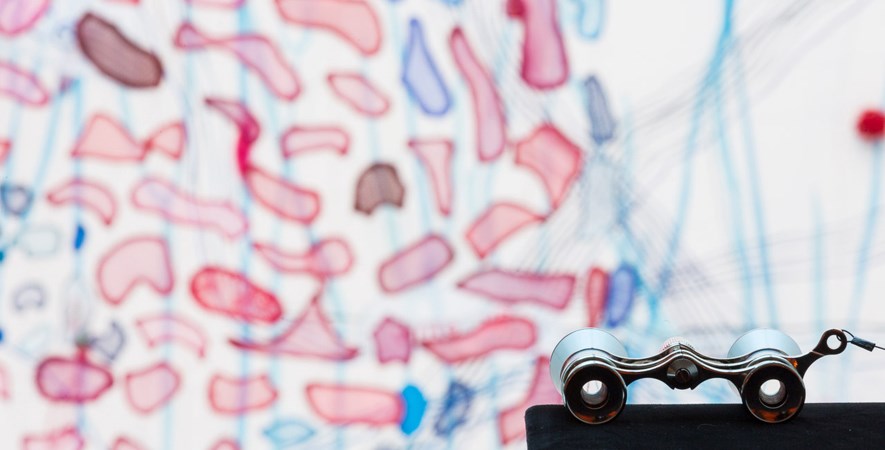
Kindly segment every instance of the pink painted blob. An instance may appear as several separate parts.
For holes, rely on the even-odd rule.
[[[412,338],[410,329],[405,325],[394,319],[388,317],[383,320],[374,331],[373,335],[375,343],[377,359],[382,364],[394,361],[407,363],[410,358],[412,346]]]
[[[421,344],[440,359],[445,362],[451,364],[459,363],[486,356],[494,352],[504,350],[525,350],[531,347],[536,342],[536,333],[535,326],[531,321],[521,318],[509,316],[503,316],[486,321],[476,328],[465,333],[456,333],[446,337],[422,340]]]
[[[109,390],[113,384],[114,378],[108,369],[92,362],[87,359],[85,353],[81,352],[73,358],[57,357],[49,357],[40,362],[37,367],[35,380],[39,391],[44,397],[55,402],[78,403],[87,403],[96,400]]]
[[[170,295],[174,285],[174,278],[169,251],[165,240],[157,237],[143,236],[128,239],[111,248],[99,261],[97,273],[97,277],[100,290],[104,299],[114,305],[121,303],[133,289],[142,284],[148,286],[160,295]]]
[[[49,98],[49,94],[47,90],[40,82],[36,75],[7,62],[0,61],[0,96],[6,96],[19,103],[26,106],[42,106],[48,103]]]
[[[211,37],[197,29],[192,24],[186,23],[181,25],[175,36],[174,42],[177,47],[187,50],[197,50],[216,49],[230,52],[245,66],[254,72],[275,95],[284,100],[290,101],[295,99],[301,91],[299,79],[295,72],[286,61],[283,54],[273,42],[261,34],[244,34],[232,36],[216,37]]]
[[[145,178],[134,187],[131,194],[132,203],[138,208],[147,212],[156,214],[173,223],[194,226],[218,232],[228,238],[233,239],[244,234],[248,226],[247,220],[242,212],[227,201],[201,199],[184,192],[170,182],[159,178]]]
[[[125,389],[127,401],[133,409],[142,414],[149,414],[167,404],[178,390],[181,383],[181,375],[165,362],[160,362],[146,368],[128,373],[125,378]]]
[[[387,96],[361,74],[351,73],[333,73],[328,75],[327,81],[335,94],[343,101],[356,111],[370,117],[378,117],[385,114],[388,110],[390,106],[390,102]]]
[[[381,264],[378,273],[379,282],[383,290],[388,293],[396,293],[427,282],[435,276],[451,263],[454,256],[452,248],[443,237],[436,235],[430,235],[418,242],[396,253]]]
[[[552,125],[544,124],[534,130],[531,134],[516,145],[516,164],[526,167],[540,177],[546,189],[553,209],[559,206],[578,175],[581,167],[581,150]]]
[[[93,212],[100,218],[105,225],[109,225],[113,222],[117,209],[116,202],[110,190],[104,185],[94,181],[89,181],[78,178],[74,178],[49,191],[46,197],[51,204],[58,206],[74,204]]]
[[[314,383],[307,386],[306,391],[308,403],[313,411],[325,421],[330,424],[338,425],[359,424],[371,426],[382,426],[399,424],[404,415],[405,406],[401,396],[397,393],[371,388],[340,385]]]
[[[450,214],[453,195],[451,164],[453,149],[453,143],[447,139],[421,140],[413,139],[407,144],[422,164],[429,175],[435,196],[437,207],[440,213],[446,216]]]
[[[298,126],[294,126],[287,129],[283,134],[281,138],[281,145],[282,153],[285,158],[289,158],[310,152],[319,151],[331,151],[340,155],[345,155],[348,151],[350,143],[350,138],[347,132],[340,127],[332,126],[316,126],[310,127]]]
[[[346,274],[353,265],[353,256],[350,248],[345,240],[337,238],[332,238],[315,243],[306,251],[302,253],[296,253],[286,252],[270,244],[255,243],[253,247],[259,255],[267,261],[278,271],[289,273],[305,273],[321,279]]]
[[[584,298],[587,310],[588,324],[589,327],[597,327],[601,325],[605,311],[606,302],[609,292],[609,274],[601,268],[595,267],[588,272],[584,294]]]
[[[506,125],[503,106],[492,78],[476,57],[460,28],[456,28],[451,35],[449,43],[457,66],[469,86],[474,110],[474,125],[476,129],[476,142],[478,158],[482,162],[488,162],[497,158],[503,153],[506,140]]]
[[[85,445],[85,441],[74,425],[62,429],[52,430],[39,433],[25,435],[22,440],[22,450],[82,450]]]
[[[199,270],[191,280],[190,288],[193,297],[199,305],[207,311],[223,315],[232,319],[255,323],[274,323],[282,317],[282,306],[274,294],[254,284],[241,273],[214,266],[206,266]]]
[[[567,81],[569,72],[568,62],[559,25],[556,0],[508,0],[508,11],[512,17],[518,18],[524,26],[523,52],[521,74],[524,81],[530,86],[536,89],[550,89],[558,87]]]
[[[380,49],[382,37],[382,33],[377,16],[371,4],[364,0],[276,0],[277,7],[280,14],[286,21],[300,25],[329,31],[339,36],[365,55],[372,55]]]
[[[346,346],[334,329],[329,319],[321,309],[319,297],[315,297],[305,309],[300,316],[293,320],[283,333],[267,342],[263,343],[231,339],[230,344],[239,349],[279,355],[285,355],[297,357],[310,357],[324,360],[339,361],[349,360],[357,356],[358,352],[356,348]]]
[[[535,304],[561,310],[565,308],[571,298],[576,280],[573,275],[557,275],[529,272],[519,272],[496,269],[489,269],[473,274],[458,284],[459,288],[475,293],[506,304],[528,303]]]
[[[277,399],[278,393],[268,375],[264,374],[240,378],[235,378],[216,374],[209,381],[209,397],[210,405],[215,412],[222,414],[243,414],[266,409]]]
[[[48,8],[51,0],[0,0],[0,35],[11,36],[27,31],[42,17]]]
[[[502,410],[498,416],[498,426],[501,442],[504,446],[515,440],[525,436],[525,412],[530,406],[542,404],[559,404],[563,400],[556,390],[549,374],[549,357],[538,357],[536,361],[534,375],[528,391],[523,401],[509,408]]]
[[[175,343],[191,349],[201,358],[205,356],[207,344],[207,337],[202,328],[192,321],[172,313],[162,313],[139,318],[135,323],[135,328],[150,348],[167,343]]]
[[[471,247],[480,258],[484,258],[502,243],[520,230],[530,225],[544,222],[544,217],[533,213],[521,206],[508,202],[499,202],[491,206],[474,221],[466,233],[466,238]]]

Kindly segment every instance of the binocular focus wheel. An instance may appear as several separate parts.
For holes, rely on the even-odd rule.
[[[777,423],[786,421],[798,414],[805,402],[805,387],[802,378],[794,368],[781,363],[771,363],[756,368],[745,378],[741,391],[742,400],[748,411],[759,420],[770,423]]]
[[[616,418],[623,409],[626,402],[626,386],[622,377],[616,370],[602,363],[589,362],[572,371],[564,382],[563,394],[565,405],[574,416],[583,422],[590,424],[600,424],[608,422]]]
[[[731,347],[727,354],[727,358],[732,358],[747,355],[762,350],[775,350],[787,356],[792,356],[801,354],[801,350],[794,340],[781,331],[769,329],[756,329],[748,332],[739,337]]]

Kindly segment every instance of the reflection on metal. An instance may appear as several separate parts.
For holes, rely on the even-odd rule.
[[[838,354],[857,339],[842,330],[832,329],[825,332],[816,347],[806,354],[802,354],[797,344],[787,335],[777,330],[759,329],[748,332],[736,340],[725,358],[716,358],[704,355],[678,338],[668,340],[659,354],[646,358],[628,358],[624,346],[612,335],[600,329],[587,328],[571,332],[559,342],[552,353],[550,365],[551,377],[567,408],[578,419],[589,424],[603,424],[616,418],[624,408],[627,395],[626,387],[633,381],[644,378],[652,378],[661,381],[673,389],[693,389],[708,379],[721,378],[728,380],[737,388],[748,411],[759,420],[770,423],[784,422],[799,413],[805,401],[804,375],[812,363],[823,356]]]

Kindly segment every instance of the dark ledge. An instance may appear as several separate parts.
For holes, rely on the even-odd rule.
[[[787,422],[779,424],[768,424],[757,421],[739,404],[653,405],[627,405],[619,417],[607,424],[591,426],[578,421],[562,405],[540,405],[529,408],[525,416],[529,450],[552,449],[672,448],[676,449],[711,448],[763,448],[767,450],[848,448],[857,449],[877,448],[885,449],[885,403],[822,403],[806,404],[798,416]]]

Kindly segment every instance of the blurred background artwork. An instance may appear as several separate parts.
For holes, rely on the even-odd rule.
[[[383,0],[0,0],[0,449],[380,449],[519,448],[524,446],[523,412],[532,404],[559,402],[547,371],[549,352],[564,334],[579,327],[600,326],[622,339],[633,357],[654,354],[667,338],[678,334],[709,355],[723,355],[739,334],[756,327],[780,328],[809,350],[824,329],[844,327],[874,342],[885,339],[885,218],[881,218],[885,76],[885,3],[869,0],[827,1]],[[851,349],[842,357],[823,359],[806,379],[810,401],[885,401],[885,358]],[[727,382],[709,381],[693,392],[673,392],[659,383],[639,381],[629,388],[630,402],[740,402]]]

